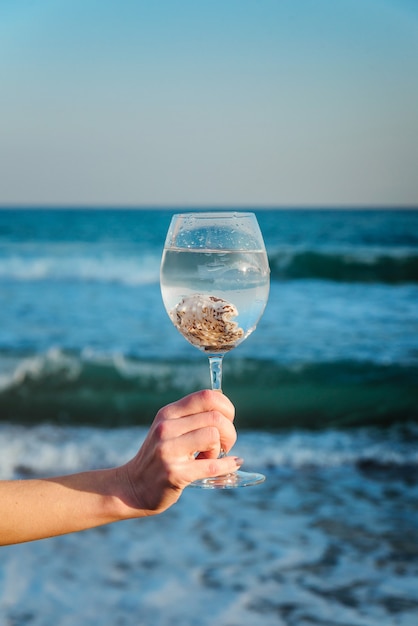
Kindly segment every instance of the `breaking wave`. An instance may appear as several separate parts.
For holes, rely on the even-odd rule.
[[[125,256],[108,254],[104,256],[80,255],[56,256],[52,254],[40,255],[28,257],[20,255],[14,255],[2,260],[0,264],[0,280],[27,281],[43,281],[119,283],[132,286],[157,283],[159,279],[159,258],[150,253],[142,256]]]
[[[350,282],[397,284],[418,282],[418,254],[413,250],[384,252],[360,251],[353,249],[341,252],[314,250],[301,250],[285,247],[269,253],[272,280],[288,280],[311,279]],[[0,263],[0,280],[27,281],[64,281],[118,283],[129,285],[158,284],[160,257],[152,252],[146,254],[130,255],[115,254],[97,255],[88,254],[55,256],[51,253],[28,256],[17,254],[2,259]]]
[[[281,280],[312,279],[328,280],[340,282],[384,283],[389,284],[414,283],[418,282],[418,254],[414,251],[390,252],[364,252],[352,250],[345,252],[328,252],[309,250],[302,250],[298,251],[282,249],[269,256],[273,279]]]
[[[132,360],[120,355],[101,357],[53,350],[45,354],[21,359],[0,376],[0,414],[3,421],[30,423],[50,422],[64,424],[82,424],[104,427],[149,424],[160,407],[188,393],[209,386],[207,364],[196,360],[184,361]],[[247,427],[256,429],[348,427],[355,425],[386,425],[401,421],[418,421],[418,366],[397,364],[385,365],[368,362],[342,361],[311,364],[287,365],[266,361],[231,358],[225,365],[224,390],[236,406],[240,429]]]

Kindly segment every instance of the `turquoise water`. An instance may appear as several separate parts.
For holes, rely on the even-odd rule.
[[[266,241],[272,272],[270,300],[259,326],[250,338],[224,359],[224,388],[237,407],[238,440],[235,452],[245,459],[244,469],[262,471],[268,478],[263,485],[226,493],[188,490],[174,508],[158,518],[128,522],[65,537],[0,549],[0,624],[19,626],[113,625],[204,626],[416,626],[418,615],[417,587],[418,565],[418,211],[320,211],[256,211]],[[122,463],[135,453],[157,408],[162,404],[210,383],[205,357],[180,337],[165,313],[159,290],[159,261],[172,211],[0,211],[0,478],[16,478],[51,475]]]
[[[159,289],[159,267],[162,249],[172,211],[0,211],[0,410],[2,419],[35,423],[43,420],[114,425],[150,422],[159,402],[209,384],[206,360],[175,331],[164,310]],[[264,235],[272,272],[271,291],[267,309],[255,333],[225,360],[224,388],[241,410],[243,425],[256,428],[386,423],[418,418],[418,211],[321,211],[256,211]]]

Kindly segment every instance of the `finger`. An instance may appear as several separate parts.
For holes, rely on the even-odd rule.
[[[209,428],[213,428],[217,430],[216,438],[223,450],[228,451],[232,448],[236,441],[237,436],[235,428],[230,420],[220,413],[216,411],[211,411],[206,413],[202,413],[177,419],[162,419],[157,425],[159,440],[173,440],[184,435],[189,434],[196,437],[199,431]],[[206,451],[204,441],[201,445],[191,444],[194,451]],[[182,448],[191,438],[183,439]],[[202,433],[199,437],[205,437]]]
[[[217,428],[212,426],[208,426],[183,434],[182,436],[167,440],[161,443],[159,447],[162,456],[167,459],[176,459],[183,462],[194,460],[197,452],[202,452],[208,458],[217,458],[221,450],[221,441],[220,434]]]
[[[235,409],[232,403],[224,394],[214,391],[206,389],[190,394],[175,402],[161,409],[157,415],[162,415],[167,419],[175,419],[189,415],[211,411],[218,411],[227,417],[232,422],[235,414]]]
[[[219,457],[221,450],[221,439],[219,430],[216,427],[208,426],[185,434],[180,441],[184,451],[187,455],[189,459],[194,459],[197,452],[204,455],[205,458],[211,458],[215,459]]]
[[[196,480],[224,475],[234,473],[243,463],[243,459],[235,456],[228,456],[221,459],[196,459],[195,461],[191,461],[185,469],[183,477],[187,485]]]

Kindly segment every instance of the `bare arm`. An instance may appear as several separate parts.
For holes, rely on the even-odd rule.
[[[30,480],[0,481],[0,545],[12,544],[74,532],[117,521],[161,513],[177,501],[186,486],[197,479],[235,471],[242,461],[233,456],[217,459],[220,449],[230,450],[236,439],[236,434],[232,422],[234,415],[233,406],[225,396],[217,392],[205,390],[191,395],[161,409],[158,413],[142,446],[134,458],[124,465],[116,468],[84,472],[60,477]],[[198,450],[202,451],[196,459],[194,453]]]

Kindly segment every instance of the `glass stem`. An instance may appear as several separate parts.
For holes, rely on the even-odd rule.
[[[211,382],[211,388],[222,393],[222,372],[223,354],[219,355],[213,355],[209,356],[209,362]],[[219,458],[226,456],[226,452],[222,448],[219,455]]]
[[[213,355],[209,356],[209,362],[211,382],[211,386],[212,390],[214,390],[222,392],[222,370],[223,354],[219,355]]]

